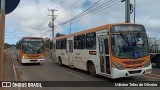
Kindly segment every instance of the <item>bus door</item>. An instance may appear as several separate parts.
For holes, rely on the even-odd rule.
[[[68,65],[72,66],[73,64],[73,40],[68,40],[67,43],[68,43],[67,46],[67,51],[68,61]]]
[[[98,39],[99,44],[99,48],[100,62],[100,68],[102,73],[108,75],[112,74],[111,73],[110,68],[111,70],[110,66],[110,62],[109,51],[108,35],[103,35],[105,36],[100,36]]]

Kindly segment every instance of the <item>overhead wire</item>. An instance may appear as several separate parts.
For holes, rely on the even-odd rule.
[[[112,1],[114,0],[110,0],[106,2],[101,2],[100,4],[96,3],[97,4],[93,6],[97,6],[95,7],[90,8],[84,11],[86,12],[82,14],[81,13],[79,14],[75,17],[70,19],[63,23],[58,24],[61,26],[63,26],[63,25],[68,23],[68,24],[73,21],[82,17],[88,14],[98,11],[100,9],[105,6],[106,8],[108,4],[109,5],[114,2],[118,0],[116,0]],[[103,6],[102,5],[103,3]]]
[[[104,8],[100,8],[98,11],[96,10],[92,12],[86,16],[78,19],[72,22],[73,23],[81,20],[95,14],[105,9],[117,4],[121,2],[113,2],[108,6],[104,6]],[[118,0],[114,0],[116,1]]]

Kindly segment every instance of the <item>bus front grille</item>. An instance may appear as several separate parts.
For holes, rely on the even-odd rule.
[[[141,73],[142,70],[138,70],[134,71],[129,71],[129,74],[132,74]]]
[[[36,60],[29,60],[32,62],[38,61]]]

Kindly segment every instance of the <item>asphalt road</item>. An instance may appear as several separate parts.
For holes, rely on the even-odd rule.
[[[18,73],[18,79],[21,81],[104,81],[111,82],[114,80],[104,77],[100,76],[94,77],[90,76],[87,72],[77,69],[73,69],[66,66],[61,67],[56,63],[46,57],[46,58],[45,62],[40,65],[33,64],[29,64],[21,65],[19,61],[15,60],[17,75]],[[153,89],[155,90],[159,90],[160,88],[146,87],[133,87],[135,88],[127,87],[55,87],[49,88],[50,87],[46,88],[21,88],[21,90],[76,90],[107,90],[105,89],[114,90],[133,90],[138,89],[138,90],[142,89],[147,90]],[[125,78],[116,79],[115,82],[116,80],[125,81],[123,82],[128,81],[160,81],[160,69],[156,68],[153,64],[153,71],[151,75],[140,76]],[[15,58],[15,52],[17,52],[13,49],[12,48],[9,52],[12,56],[12,58]]]

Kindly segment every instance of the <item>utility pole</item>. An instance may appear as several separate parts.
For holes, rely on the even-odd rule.
[[[136,0],[134,0],[134,24],[135,22],[135,18],[136,14],[135,16],[136,12]]]
[[[1,4],[0,17],[0,81],[4,80],[3,79],[3,67],[4,53],[4,40],[5,26],[5,0],[1,0]],[[2,90],[1,86],[0,89],[1,90]]]
[[[49,27],[53,28],[52,29],[52,38],[54,38],[54,24],[55,16],[56,16],[58,15],[54,15],[54,12],[59,10],[52,9],[50,10],[48,10],[52,12],[52,15],[48,15],[52,17],[52,22],[49,23]]]
[[[122,0],[121,2],[124,2],[125,1],[125,21],[126,23],[130,23],[130,0]]]
[[[126,23],[130,23],[130,0],[125,0],[125,21]]]
[[[69,35],[71,32],[71,20],[70,23],[70,28]]]

